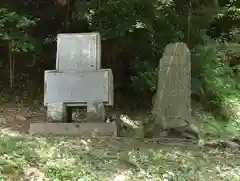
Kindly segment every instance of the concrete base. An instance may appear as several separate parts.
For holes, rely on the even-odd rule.
[[[90,137],[96,137],[111,136],[115,136],[117,131],[117,126],[113,123],[32,123],[31,125],[30,123],[29,134],[32,135],[41,135],[45,136],[50,135],[73,136]]]
[[[47,108],[47,122],[58,122],[69,123],[73,122],[72,119],[72,107],[65,107],[67,106],[63,103],[54,103],[50,104],[49,104]],[[105,122],[106,114],[104,105],[102,101],[90,101],[86,103],[88,104],[87,105],[86,120],[89,120],[86,122]]]

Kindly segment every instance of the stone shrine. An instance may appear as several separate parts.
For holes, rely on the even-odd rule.
[[[113,106],[113,77],[111,69],[101,69],[101,39],[99,33],[75,33],[71,34],[58,34],[57,39],[56,70],[46,70],[44,77],[44,104],[47,108],[47,122],[55,122],[46,124],[45,127],[51,127],[63,125],[65,126],[69,125],[72,120],[68,120],[72,117],[71,107],[76,107],[87,106],[86,120],[83,122],[96,122],[100,123],[105,121],[105,110],[104,105]],[[35,134],[40,127],[42,131],[44,130],[49,133],[43,133],[45,134],[58,134],[54,131],[43,127],[41,123],[35,123],[30,125],[30,133]],[[74,129],[75,134],[82,131],[78,130],[82,127],[78,122],[78,129]],[[57,131],[61,134],[64,133],[68,134],[64,131]],[[112,128],[114,124],[106,126]],[[87,125],[93,128],[94,126]],[[74,127],[72,124],[70,127]],[[74,133],[68,133],[71,135]]]

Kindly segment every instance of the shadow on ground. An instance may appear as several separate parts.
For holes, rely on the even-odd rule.
[[[218,181],[225,180],[240,181],[240,157],[229,150],[209,149],[203,149],[190,142],[186,143],[169,140],[165,142],[160,142],[157,140],[146,141],[127,138],[121,139],[114,138],[90,139],[83,139],[76,137],[31,137],[26,134],[27,126],[29,123],[28,118],[35,116],[35,121],[42,121],[42,115],[41,111],[44,112],[40,107],[38,111],[29,111],[29,109],[21,107],[22,108],[9,108],[2,111],[1,119],[5,120],[2,124],[0,144],[0,180],[32,180],[40,181],[47,180],[62,181],[69,180],[98,181],[112,180],[110,181],[161,180],[202,180],[207,181],[214,180]],[[19,115],[23,117],[15,116]]]

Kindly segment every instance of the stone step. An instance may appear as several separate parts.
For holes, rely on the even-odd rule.
[[[40,135],[45,136],[49,135],[70,136],[92,137],[94,137],[115,136],[117,131],[117,126],[113,123],[96,123],[90,122],[92,123],[32,123],[30,124],[29,133],[31,135]]]

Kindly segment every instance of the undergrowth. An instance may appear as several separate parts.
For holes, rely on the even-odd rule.
[[[199,128],[202,137],[207,139],[211,137],[212,138],[226,139],[234,137],[238,137],[240,134],[240,126],[236,126],[233,122],[224,120],[219,117],[214,116],[211,112],[203,111],[199,111],[199,112],[195,114],[195,119],[194,124],[196,124]]]
[[[240,128],[240,86],[238,82],[234,78],[234,73],[232,68],[227,64],[228,60],[228,56],[224,50],[230,45],[222,43],[205,38],[203,44],[196,47],[193,54],[193,63],[198,65],[199,69],[198,77],[197,78],[201,84],[198,88],[199,95],[207,100],[207,103],[205,100],[205,108],[207,108],[219,119],[227,121],[234,126]]]
[[[219,181],[223,180],[240,181],[240,158],[230,152],[217,150],[204,151],[183,145],[177,147],[171,144],[162,145],[151,143],[145,143],[129,139],[131,138],[118,140],[112,139],[99,139],[85,140],[78,138],[71,139],[62,137],[49,138],[35,137],[31,137],[17,134],[6,130],[2,130],[0,140],[0,180],[28,180],[31,176],[40,177],[50,180],[58,181],[73,180],[83,181],[126,180],[133,181],[141,180],[145,181],[150,180],[178,181],[185,180],[201,180],[206,181],[214,180]]]
[[[54,138],[32,137],[24,135],[18,135],[12,132],[2,129],[0,133],[0,180],[27,180],[34,176],[56,181],[74,180],[81,181],[103,181],[107,180],[120,181],[127,180],[131,181],[140,180],[147,181],[151,180],[158,181],[183,181],[187,180],[212,181],[240,181],[240,160],[239,156],[230,152],[216,149],[204,150],[194,147],[178,146],[169,144],[163,145],[155,143],[149,144],[130,139],[108,140],[85,140],[78,138],[69,139],[62,137]],[[224,61],[224,53],[222,50],[223,44],[215,41],[211,41],[207,39],[202,45],[197,46],[193,52],[193,64],[197,62],[199,65],[199,76],[192,78],[199,79],[200,85],[198,89],[200,97],[205,98],[207,103],[205,109],[208,108],[208,111],[198,112],[195,123],[201,128],[201,137],[206,138],[210,137],[224,138],[240,136],[240,86],[233,78],[233,71]],[[37,93],[29,92],[22,96],[27,98],[32,102],[30,97],[40,93],[36,88]],[[11,97],[6,96],[2,96],[0,103],[8,102]]]

